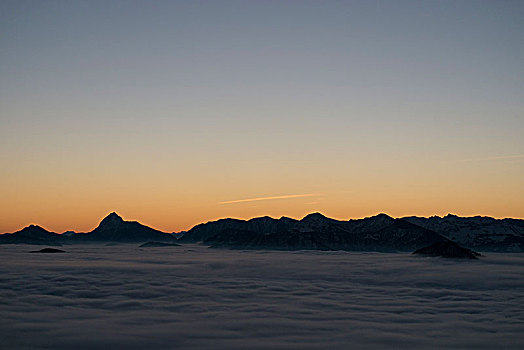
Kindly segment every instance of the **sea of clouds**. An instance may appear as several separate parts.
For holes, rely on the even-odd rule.
[[[65,246],[66,253],[33,255],[28,251],[43,248],[24,245],[2,245],[0,249],[0,348],[11,349],[173,348],[190,349],[310,349],[409,348],[524,349],[524,254],[491,254],[477,261],[448,260],[401,254],[303,251],[293,252],[221,250],[189,245],[179,247],[141,248],[136,245],[101,245]]]

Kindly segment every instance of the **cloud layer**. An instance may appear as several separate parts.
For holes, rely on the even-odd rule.
[[[288,252],[216,250],[195,246],[141,249],[133,245],[64,247],[67,253],[58,255],[28,254],[29,246],[0,246],[3,261],[0,267],[0,337],[5,348],[57,349],[111,347],[135,349],[148,348],[278,349],[371,348],[381,347],[412,348],[522,348],[524,344],[524,255],[492,254],[476,262],[451,261],[400,254],[330,252]]]

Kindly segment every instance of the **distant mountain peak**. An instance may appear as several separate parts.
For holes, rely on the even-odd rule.
[[[380,213],[375,216],[377,218],[388,219],[392,219],[392,217],[385,213]]]
[[[28,228],[43,228],[41,226],[33,224],[31,224],[26,227]]]
[[[24,232],[27,231],[42,231],[48,232],[47,230],[42,227],[38,225],[32,224],[31,224],[20,230]]]
[[[136,221],[126,221],[115,212],[112,212],[101,221],[98,227],[84,236],[86,240],[95,241],[128,242],[166,241],[176,240],[175,237],[168,233],[162,232],[142,224]]]
[[[271,217],[266,215],[266,216],[257,217],[249,219],[248,221],[274,221],[275,219]]]
[[[112,212],[104,218],[101,223],[102,224],[112,222],[122,222],[124,221],[122,217],[120,216],[115,212]]]
[[[303,221],[315,221],[319,220],[328,219],[326,216],[318,212],[314,212],[316,213],[311,213],[305,216],[302,220]]]
[[[389,223],[395,221],[395,219],[387,214],[383,213],[379,213],[379,214],[372,216],[364,218],[363,220],[366,220],[379,223]]]
[[[111,213],[104,218],[105,221],[107,219],[112,220],[119,220],[124,221],[124,219],[122,219],[122,217],[115,212],[113,212]]]

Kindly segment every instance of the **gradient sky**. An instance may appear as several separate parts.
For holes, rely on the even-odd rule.
[[[11,232],[33,222],[55,231],[90,231],[110,210],[165,231],[179,231],[204,221],[225,217],[247,218],[260,215],[301,217],[314,210],[341,219],[364,217],[383,211],[393,216],[416,215],[483,215],[524,218],[524,1],[14,1],[0,3],[0,232]]]

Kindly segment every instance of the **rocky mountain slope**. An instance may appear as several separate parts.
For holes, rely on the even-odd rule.
[[[483,217],[479,216],[471,217],[461,217],[449,214],[444,217],[433,216],[428,218],[420,217],[405,217],[404,220],[419,226],[436,232],[452,240],[465,247],[482,251],[519,252],[524,252],[524,220],[514,219],[496,219],[489,217]]]
[[[328,218],[319,213],[308,215],[301,220],[296,220],[284,217],[280,219],[274,219],[266,217],[256,218],[247,221],[230,219],[225,219],[196,226],[185,234],[179,241],[186,242],[200,242],[215,247],[223,247],[241,249],[267,249],[300,250],[312,249],[319,250],[378,251],[408,251],[445,239],[441,235],[401,219],[395,219],[383,214],[360,220],[341,221]]]

